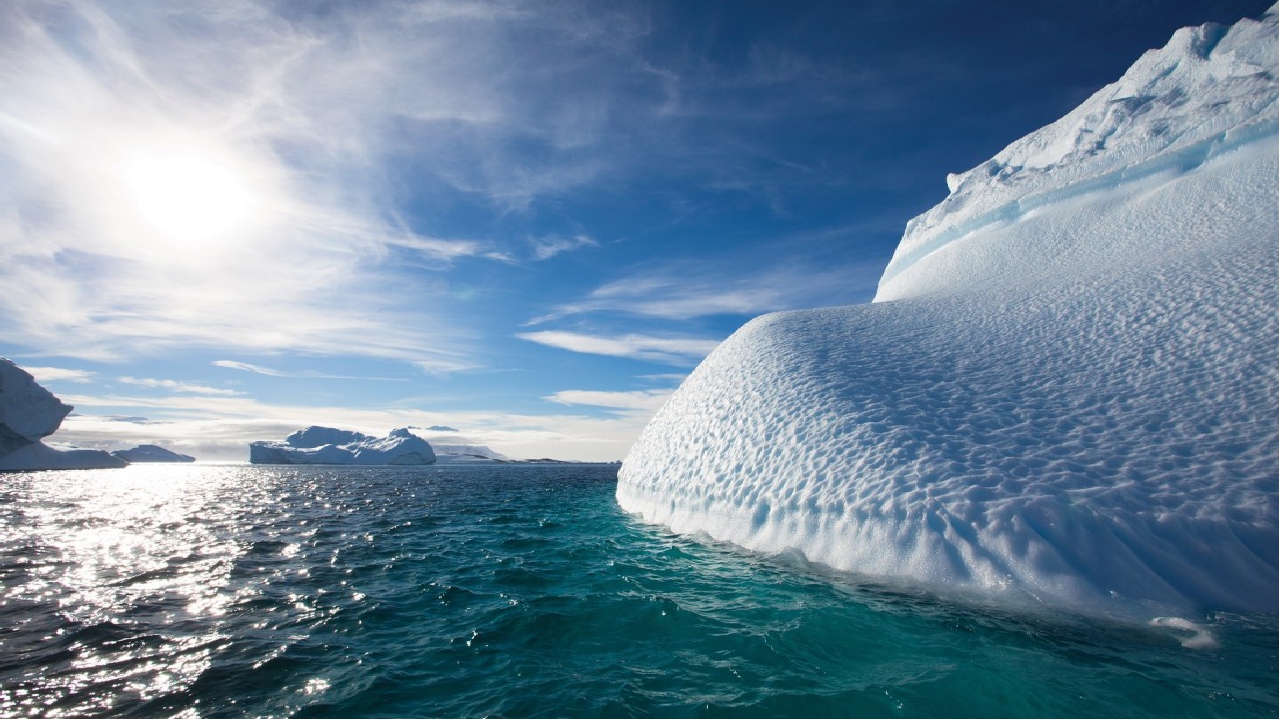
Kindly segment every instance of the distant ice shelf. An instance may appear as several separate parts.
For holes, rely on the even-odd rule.
[[[1061,120],[1021,139],[978,168],[948,177],[951,196],[909,224],[872,304],[766,315],[739,329],[693,372],[643,431],[621,467],[616,497],[621,507],[649,521],[767,552],[798,550],[808,559],[879,581],[1005,602],[1131,619],[1222,610],[1273,611],[1277,608],[1278,347],[1277,314],[1277,20],[1274,6],[1261,20],[1184,29]]]

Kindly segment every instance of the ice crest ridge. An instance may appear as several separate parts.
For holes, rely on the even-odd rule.
[[[703,361],[645,428],[620,468],[616,497],[621,507],[645,520],[765,552],[800,551],[807,559],[864,577],[939,593],[1136,620],[1222,609],[1275,612],[1277,602],[1277,522],[1278,430],[1276,26],[1275,7],[1260,20],[1184,29],[1066,117],[1010,145],[988,163],[950,178],[951,196],[909,224],[873,304],[763,315],[744,326]]]

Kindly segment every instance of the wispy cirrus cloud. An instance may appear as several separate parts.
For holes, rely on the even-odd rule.
[[[195,347],[362,356],[402,360],[439,373],[475,367],[484,345],[458,313],[450,313],[445,284],[429,277],[463,262],[508,262],[529,252],[520,240],[497,241],[465,231],[440,233],[422,222],[431,207],[466,205],[483,216],[511,212],[593,181],[600,173],[624,166],[604,141],[619,115],[608,78],[626,74],[641,84],[658,82],[626,50],[647,31],[641,13],[568,4],[550,9],[503,2],[372,2],[334,8],[305,8],[245,0],[210,5],[192,0],[144,8],[130,2],[31,1],[0,7],[0,166],[8,180],[0,188],[0,334],[49,355],[110,359]],[[535,241],[533,254],[542,259],[595,242],[584,234]]]
[[[600,407],[623,412],[642,412],[650,415],[660,409],[674,390],[670,388],[660,389],[617,391],[562,390],[545,397],[544,399],[564,405],[579,405]]]
[[[286,371],[251,363],[229,360],[216,360],[211,363],[213,366],[243,371],[271,377],[359,380],[404,382],[405,378],[327,374],[312,370]]]
[[[563,253],[585,247],[592,247],[600,245],[596,240],[586,235],[579,234],[571,237],[553,236],[530,239],[534,259],[539,261],[549,259]]]
[[[747,264],[740,259],[732,261],[699,260],[649,267],[599,286],[580,299],[557,305],[549,312],[531,319],[526,325],[535,325],[570,316],[606,312],[677,321],[717,315],[753,316],[767,312],[870,300],[882,268],[880,262],[844,262],[835,267],[815,267],[798,262],[779,250],[775,259],[760,255]]]
[[[129,385],[166,390],[177,393],[216,396],[236,396],[245,394],[238,391],[167,379],[143,378],[137,378],[126,376],[115,378],[118,382]]]
[[[518,334],[517,337],[544,345],[580,353],[629,358],[674,365],[694,365],[714,349],[720,342],[714,339],[686,337],[666,337],[631,333],[614,336],[606,336],[564,331],[538,331]]]
[[[22,368],[28,372],[39,382],[43,383],[48,382],[67,381],[77,383],[87,383],[97,374],[91,371],[53,367],[25,366]]]

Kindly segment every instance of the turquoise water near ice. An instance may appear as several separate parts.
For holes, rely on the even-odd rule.
[[[1028,616],[952,603],[839,575],[790,556],[766,557],[644,525],[619,510],[613,498],[617,468],[585,465],[380,468],[136,465],[122,470],[0,474],[0,716],[216,716],[814,717],[829,716],[1276,716],[1278,708],[1276,615],[1199,617],[1219,642],[1213,650],[1185,648],[1186,633],[1058,616]]]

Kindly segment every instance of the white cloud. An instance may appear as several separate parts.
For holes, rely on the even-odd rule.
[[[639,376],[640,379],[664,383],[680,383],[689,375],[686,373],[659,373],[657,374],[648,374]]]
[[[553,236],[531,239],[534,259],[539,261],[549,259],[559,254],[584,247],[600,245],[597,241],[587,235],[577,235],[572,237]]]
[[[21,368],[28,372],[40,383],[62,381],[68,381],[78,383],[88,383],[96,373],[90,371],[50,367],[25,366]]]
[[[234,396],[244,394],[237,391],[200,385],[167,379],[139,378],[125,376],[118,377],[117,381],[125,384],[143,387],[165,389],[173,392],[190,394],[205,395]]]
[[[541,344],[581,353],[630,358],[676,365],[692,365],[708,354],[719,344],[718,340],[699,338],[661,337],[638,334],[631,334],[609,337],[562,331],[539,331],[517,334],[520,338]]]
[[[641,411],[649,415],[661,408],[674,390],[670,389],[650,389],[652,390],[610,391],[564,390],[545,397],[546,400],[567,405],[582,405],[602,407],[622,411]]]
[[[228,360],[216,360],[211,363],[212,365],[225,368],[241,370],[273,377],[289,377],[287,373],[274,369],[258,365],[236,361]]]
[[[308,378],[313,379],[333,379],[356,380],[389,381],[402,382],[407,378],[339,375],[321,373],[317,371],[305,370],[288,372],[260,365],[230,360],[216,360],[211,362],[213,366],[244,371],[274,377]],[[431,369],[424,363],[414,363],[421,365],[425,369]]]
[[[689,261],[652,268],[601,285],[579,300],[561,304],[548,313],[530,320],[527,324],[534,325],[569,316],[599,312],[609,312],[669,320],[682,320],[719,315],[753,316],[772,311],[815,307],[842,302],[848,304],[870,300],[881,270],[879,263],[847,264],[825,268],[806,265],[774,248],[774,258],[757,252],[744,263],[743,258]]]

